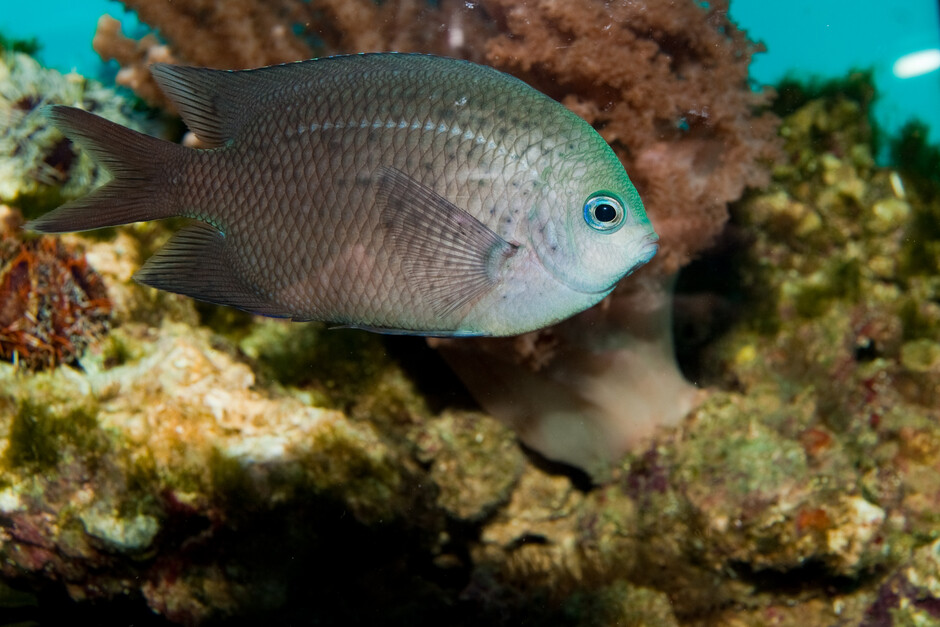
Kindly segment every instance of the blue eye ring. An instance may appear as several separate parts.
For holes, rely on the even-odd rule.
[[[622,201],[613,194],[607,192],[603,192],[590,196],[584,206],[583,211],[584,219],[588,226],[594,230],[607,234],[613,233],[621,228],[625,222],[627,214]]]

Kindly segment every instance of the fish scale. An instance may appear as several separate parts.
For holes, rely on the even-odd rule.
[[[198,220],[177,233],[135,276],[145,284],[261,314],[328,322],[380,331],[436,335],[509,335],[551,324],[598,302],[626,275],[653,256],[656,238],[634,187],[613,152],[589,125],[553,100],[493,68],[441,57],[390,53],[344,56],[235,72],[161,65],[152,68],[155,78],[208,149],[190,149],[141,135],[75,109],[54,106],[49,116],[69,136],[86,146],[116,177],[105,186],[26,225],[38,231],[61,232],[181,215]]]

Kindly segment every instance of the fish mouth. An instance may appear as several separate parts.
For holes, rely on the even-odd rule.
[[[659,246],[659,236],[654,231],[643,238],[641,252],[638,260],[633,269],[646,264],[654,257],[658,250]]]
[[[602,289],[596,290],[575,290],[583,293],[602,294],[608,293],[614,289],[619,282],[647,263],[654,257],[657,252],[659,247],[658,243],[659,237],[655,232],[651,232],[643,237],[639,242],[637,257],[635,262],[623,275],[618,278],[610,285]]]
[[[580,294],[603,296],[611,292],[622,279],[631,274],[639,267],[647,263],[658,251],[659,236],[651,229],[639,237],[633,238],[628,251],[622,251],[633,257],[633,263],[620,275],[609,274],[605,278],[611,282],[579,280],[577,274],[573,277],[567,272],[562,271],[553,263],[550,255],[545,255],[541,247],[533,247],[537,261],[544,271],[556,281],[567,289]],[[613,253],[614,258],[622,256],[621,250]]]

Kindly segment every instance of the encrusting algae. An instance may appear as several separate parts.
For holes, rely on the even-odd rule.
[[[134,269],[166,235],[160,228],[128,227],[82,242],[112,301],[112,330],[89,342],[74,364],[34,372],[0,362],[0,572],[6,584],[34,595],[36,616],[54,624],[104,601],[108,619],[139,622],[157,612],[167,624],[199,625],[263,620],[295,624],[506,625],[862,625],[874,627],[937,622],[940,512],[940,346],[940,248],[933,225],[940,223],[937,181],[912,171],[876,165],[864,102],[831,93],[799,101],[781,113],[785,153],[768,188],[752,192],[730,208],[737,238],[706,263],[733,261],[733,284],[726,288],[737,314],[723,333],[704,335],[701,352],[684,364],[707,389],[698,407],[681,424],[615,462],[606,482],[595,485],[522,449],[510,431],[460,398],[457,388],[425,372],[444,368],[426,351],[423,373],[401,356],[424,347],[376,337],[214,311],[173,295],[156,296],[129,280]],[[60,595],[66,593],[77,602],[63,608]]]

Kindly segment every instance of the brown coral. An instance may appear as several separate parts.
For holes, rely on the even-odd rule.
[[[483,5],[501,22],[501,34],[488,43],[487,58],[490,63],[512,73],[559,100],[594,125],[617,152],[638,188],[663,244],[658,260],[666,274],[675,271],[711,242],[727,221],[726,203],[738,199],[746,186],[761,186],[768,182],[767,164],[779,151],[775,138],[777,118],[769,113],[755,114],[755,110],[768,102],[769,91],[753,91],[748,84],[748,67],[752,54],[761,50],[727,16],[728,2],[577,2],[486,0]]]
[[[136,11],[142,21],[154,27],[164,43],[152,33],[136,41],[123,35],[118,21],[108,16],[101,17],[94,42],[94,49],[106,60],[116,59],[122,67],[116,82],[128,87],[153,104],[168,107],[168,102],[150,75],[148,67],[153,62],[171,62],[225,69],[251,68],[333,54],[377,51],[428,52],[481,60],[483,41],[479,39],[488,29],[470,3],[451,3],[450,9],[436,8],[420,0],[402,0],[378,4],[369,0],[330,0],[314,3],[297,0],[262,2],[247,0],[219,3],[212,0],[181,0],[169,3],[140,0],[121,0],[127,8]]]
[[[111,307],[104,285],[97,273],[90,267],[83,255],[57,238],[47,237],[24,241],[0,230],[0,359],[16,362],[32,370],[74,361],[91,339],[103,334],[109,326]]]

